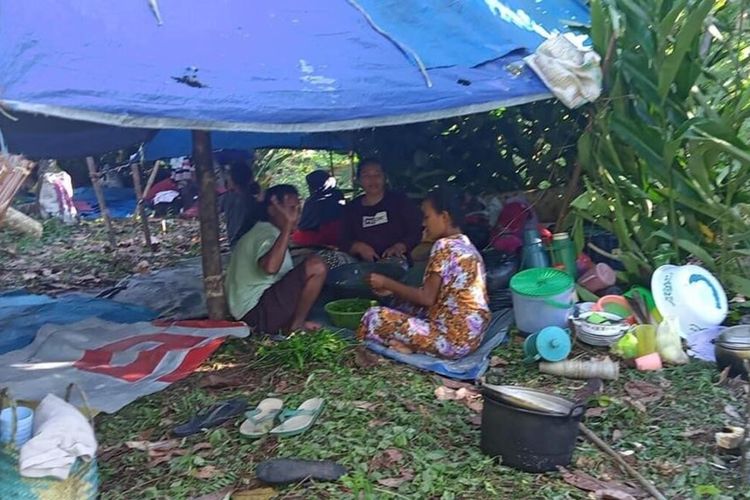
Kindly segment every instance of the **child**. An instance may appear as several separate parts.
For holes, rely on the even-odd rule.
[[[450,359],[460,358],[474,351],[480,344],[491,315],[488,305],[482,256],[460,230],[463,217],[461,206],[462,198],[451,190],[441,189],[430,193],[422,203],[423,221],[427,238],[435,240],[425,272],[422,288],[413,288],[378,274],[368,275],[368,282],[377,295],[392,295],[407,304],[398,308],[376,307],[369,309],[363,317],[358,333],[358,339],[378,342],[402,352],[419,352]]]

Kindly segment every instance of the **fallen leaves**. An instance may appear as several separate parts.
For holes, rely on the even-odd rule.
[[[402,484],[411,480],[415,477],[412,469],[406,468],[400,470],[400,475],[396,477],[381,479],[377,480],[378,484],[391,488],[399,488]]]
[[[247,490],[233,492],[230,499],[234,500],[269,500],[276,497],[279,494],[276,490],[270,487],[263,487]]]
[[[210,374],[203,377],[198,384],[198,387],[203,388],[207,388],[216,389],[236,386],[239,385],[238,381],[233,379],[228,378],[220,375],[214,374]]]
[[[355,350],[354,361],[356,366],[363,369],[369,369],[381,363],[381,357],[371,351],[370,351],[363,346],[358,346]]]
[[[186,449],[179,448],[180,441],[176,439],[171,439],[156,442],[144,441],[131,441],[125,442],[125,446],[129,448],[146,452],[149,459],[149,466],[153,467],[162,463],[168,462],[176,456],[186,455],[189,451]]]
[[[196,469],[192,472],[192,476],[198,479],[206,480],[211,479],[221,474],[221,471],[214,466],[210,465],[206,465],[206,466]]]
[[[637,497],[644,496],[644,493],[639,489],[612,481],[602,481],[584,472],[578,470],[572,471],[558,465],[558,469],[564,481],[572,486],[585,491],[593,492],[596,498],[620,500],[633,499]]]
[[[398,467],[404,460],[404,456],[402,452],[395,448],[387,448],[371,459],[368,465],[368,471],[371,473],[386,470],[395,470],[399,475],[387,478],[382,478],[377,480],[378,484],[392,488],[397,488],[414,477],[414,473],[412,469],[407,467]]]
[[[440,386],[436,388],[434,392],[437,399],[442,401],[449,400],[457,401],[463,404],[471,410],[475,412],[481,412],[483,408],[483,401],[482,397],[476,389],[471,386],[471,388],[463,387],[456,389],[452,389],[445,386]]]
[[[664,395],[664,390],[660,387],[646,382],[638,381],[629,381],[624,386],[626,393],[635,401],[644,404],[660,401]]]
[[[492,356],[489,361],[489,365],[491,368],[500,367],[504,367],[508,365],[509,363],[507,360],[498,356]]]
[[[404,457],[401,451],[395,448],[390,448],[384,450],[370,460],[368,466],[368,470],[371,472],[392,467],[393,465],[402,461]]]

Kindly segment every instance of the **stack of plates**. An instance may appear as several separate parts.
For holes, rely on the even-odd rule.
[[[629,330],[629,324],[622,318],[614,314],[603,312],[588,312],[580,315],[580,317],[573,319],[573,323],[576,333],[578,339],[585,343],[590,345],[607,347],[618,341]]]

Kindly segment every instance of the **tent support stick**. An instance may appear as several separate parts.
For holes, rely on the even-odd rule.
[[[217,209],[212,150],[209,132],[201,130],[192,130],[193,158],[198,176],[199,188],[199,195],[201,247],[203,276],[209,318],[215,320],[225,319],[227,315],[226,299],[223,285],[221,259],[219,240],[219,223]]]
[[[97,166],[93,157],[89,156],[86,159],[89,174],[92,184],[99,206],[101,214],[104,220],[107,231],[109,243],[113,251],[117,251],[117,246],[114,231],[107,207],[106,202],[102,188]]]
[[[137,162],[131,163],[131,170],[137,203],[137,208],[136,212],[140,220],[143,229],[145,244],[153,253],[156,249],[153,245],[150,231],[148,217],[143,204],[143,194],[141,182],[141,173],[140,171],[141,163]]]

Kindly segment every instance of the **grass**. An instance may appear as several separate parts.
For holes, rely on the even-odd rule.
[[[367,369],[358,367],[349,348],[334,349],[336,355],[319,359],[308,356],[297,370],[299,350],[312,351],[320,348],[311,337],[301,335],[296,344],[282,345],[273,357],[269,348],[260,346],[261,368],[256,346],[246,341],[229,341],[202,371],[160,393],[135,402],[114,415],[102,415],[98,420],[100,440],[106,456],[101,462],[104,498],[182,498],[214,492],[229,485],[240,490],[258,487],[252,471],[259,462],[272,457],[295,457],[337,460],[351,471],[338,483],[319,483],[294,486],[277,491],[280,498],[587,498],[585,493],[565,483],[559,474],[526,474],[495,463],[479,451],[479,428],[472,422],[470,409],[452,401],[438,401],[433,394],[437,384],[432,376],[388,361]],[[587,417],[586,423],[663,490],[668,498],[743,498],[736,486],[737,472],[733,457],[717,457],[712,435],[731,419],[724,411],[726,404],[743,410],[738,385],[717,386],[718,374],[713,366],[696,362],[649,375],[626,369],[618,381],[606,384],[604,394],[594,398],[590,405],[603,407],[601,415]],[[320,419],[308,433],[294,438],[247,440],[236,431],[240,421],[179,442],[185,453],[157,466],[150,466],[145,452],[119,446],[125,441],[143,439],[154,441],[168,438],[169,429],[213,401],[239,395],[255,403],[267,395],[278,395],[292,408],[308,397],[321,396],[329,402]],[[499,375],[503,382],[540,387],[570,396],[585,383],[539,375],[534,365],[523,365],[520,345],[514,342],[498,349],[496,354],[509,362]],[[579,441],[571,469],[622,482],[630,480],[588,442]],[[643,407],[626,396],[625,384],[636,379],[664,388],[664,397]],[[373,457],[395,448],[403,458],[395,463],[373,467]],[[201,381],[218,376],[231,383],[225,388],[206,388]],[[382,485],[377,481],[407,475],[412,476],[396,488]],[[322,338],[321,344],[331,346],[331,338]],[[211,471],[209,478],[199,471]]]

